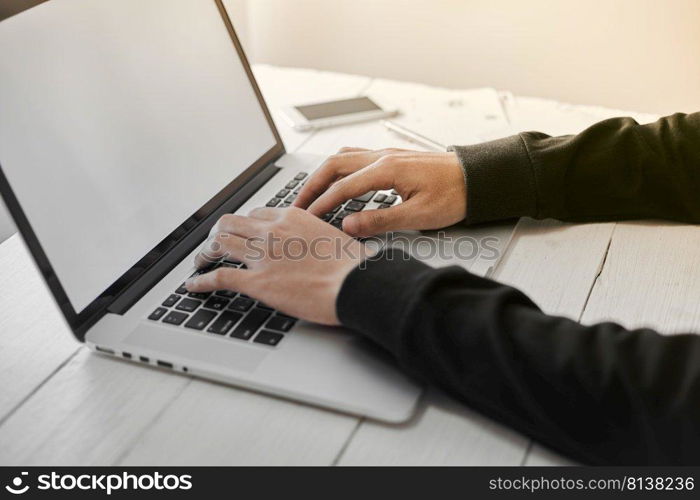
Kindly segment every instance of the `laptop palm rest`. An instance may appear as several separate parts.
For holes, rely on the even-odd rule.
[[[172,329],[164,329],[148,325],[140,325],[123,341],[127,344],[163,353],[164,361],[168,350],[179,353],[186,352],[189,359],[200,362],[204,365],[208,364],[227,367],[237,370],[252,373],[269,353],[244,344],[234,345],[230,339],[220,339],[212,337],[210,342],[203,342],[202,334],[198,335],[188,331],[179,332]],[[212,348],[213,341],[218,344],[216,348]]]

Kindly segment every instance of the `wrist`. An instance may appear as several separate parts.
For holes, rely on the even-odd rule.
[[[533,171],[525,145],[519,134],[494,141],[468,146],[450,146],[450,150],[455,152],[464,172],[466,187],[466,222],[472,224],[524,216],[536,216],[537,200],[536,185]]]

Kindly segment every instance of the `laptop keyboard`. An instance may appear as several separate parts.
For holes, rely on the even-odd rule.
[[[243,294],[228,290],[204,293],[188,293],[183,283],[163,300],[161,304],[148,316],[149,320],[183,328],[187,330],[203,332],[239,341],[251,342],[265,346],[277,346],[292,329],[296,323],[297,319],[277,311],[263,303]],[[344,203],[320,217],[338,228],[342,228],[342,219],[352,213],[364,210],[370,202],[375,202],[377,209],[388,208],[400,200],[396,192],[380,192],[372,191]],[[268,207],[289,207],[293,201],[309,175],[301,171],[295,177],[285,184],[267,204]],[[200,274],[221,267],[246,268],[243,263],[224,260],[194,274]]]

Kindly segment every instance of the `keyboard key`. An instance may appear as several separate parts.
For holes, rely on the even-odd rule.
[[[384,209],[389,208],[392,206],[388,204],[382,204],[376,208],[380,209]]]
[[[176,307],[176,309],[188,312],[191,312],[198,308],[202,303],[201,301],[188,298],[183,298]]]
[[[219,296],[211,296],[203,305],[202,307],[212,309],[218,311],[225,309],[229,302],[229,299],[224,298]]]
[[[341,220],[355,212],[344,210],[337,214],[336,213],[336,218],[337,220]]]
[[[291,204],[292,203],[285,202],[281,204],[280,204],[278,208],[286,208],[290,206]]]
[[[300,182],[296,180],[292,180],[285,185],[285,189],[292,189],[296,188],[299,183]]]
[[[387,196],[387,195],[380,193],[381,194],[377,194],[374,198],[374,201],[378,203],[383,203]]]
[[[369,202],[376,193],[376,191],[370,191],[358,197],[353,198],[355,202],[356,201],[365,203]]]
[[[256,307],[272,311],[274,310],[273,308],[262,302],[258,301],[256,305]]]
[[[168,298],[163,301],[162,305],[166,307],[171,307],[176,304],[179,300],[180,296],[175,294],[171,294]]]
[[[232,301],[229,305],[228,308],[235,311],[244,312],[248,311],[254,304],[254,300],[246,297],[239,296]]]
[[[287,203],[293,203],[297,197],[296,194],[292,194],[287,197],[285,201]]]
[[[277,315],[269,319],[265,327],[274,330],[286,332],[290,330],[295,324],[295,320],[289,317]]]
[[[188,294],[189,297],[200,300],[204,300],[208,298],[211,294],[211,292],[192,292]]]
[[[334,214],[333,215],[332,211],[321,216],[321,219],[327,222],[328,222],[333,218]]]
[[[236,292],[229,290],[220,290],[215,292],[216,295],[223,297],[229,298],[234,298],[237,294]]]
[[[185,324],[185,327],[198,330],[202,330],[208,323],[212,321],[217,314],[216,312],[207,310],[201,309],[194,314]]]
[[[393,195],[397,195],[399,194],[396,190],[392,190],[391,193]]]
[[[294,179],[297,180],[302,180],[309,175],[305,172],[299,172],[299,173],[295,175]]]
[[[174,325],[180,325],[188,316],[187,314],[180,312],[172,311],[163,318],[163,323]]]
[[[224,311],[214,322],[207,330],[208,332],[221,335],[226,335],[231,329],[243,316],[243,314],[235,312],[229,311]]]
[[[264,330],[258,334],[254,340],[254,342],[264,344],[271,346],[275,346],[285,337],[282,334],[270,331]]]
[[[392,204],[396,201],[397,197],[398,196],[392,195],[390,196],[388,196],[384,201],[385,204]]]
[[[337,219],[336,217],[330,224],[337,228],[342,230],[342,219]]]
[[[350,201],[344,206],[345,210],[347,210],[355,212],[363,210],[365,208],[365,204],[360,202],[354,201]]]
[[[233,331],[230,336],[236,338],[245,340],[249,340],[266,320],[267,320],[271,312],[258,308],[253,309]]]
[[[156,321],[160,319],[167,311],[167,309],[163,307],[159,307],[151,313],[148,317],[148,319]]]
[[[298,194],[300,192],[301,188],[301,186],[298,186],[293,192],[293,194]]]
[[[279,191],[275,196],[279,198],[285,198],[290,192],[291,191],[287,189],[283,189]]]
[[[269,207],[275,207],[280,203],[281,199],[276,197],[273,198],[267,202],[266,206]]]
[[[184,283],[183,283],[176,289],[175,293],[183,295],[187,293],[187,290]]]

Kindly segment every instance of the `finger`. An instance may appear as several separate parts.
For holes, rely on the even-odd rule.
[[[260,220],[267,220],[265,221],[277,220],[281,213],[282,209],[278,208],[268,207],[256,207],[251,210],[248,215],[249,217]]]
[[[338,152],[338,154],[342,154],[360,152],[368,152],[373,150],[371,150],[366,148],[354,147],[341,147]]]
[[[300,208],[306,208],[319,196],[326,191],[331,184],[337,180],[371,164],[387,152],[383,151],[375,151],[363,150],[337,154],[330,157],[314,172],[301,189],[296,198],[293,205]]]
[[[360,237],[367,237],[382,233],[389,231],[403,230],[412,228],[412,219],[411,215],[414,210],[412,206],[416,203],[413,199],[395,206],[385,209],[368,210],[356,213],[346,217],[343,221],[342,230],[351,236]]]
[[[227,233],[245,238],[251,238],[263,234],[265,223],[259,219],[233,214],[228,214],[221,217],[214,226],[213,232],[216,233],[220,232]]]
[[[226,267],[220,267],[210,272],[195,276],[188,279],[185,283],[187,290],[191,292],[206,292],[220,290],[234,290],[242,293],[247,294],[250,281],[250,275],[253,271]]]
[[[395,170],[399,160],[386,155],[371,165],[350,175],[338,181],[331,186],[308,207],[309,211],[317,216],[321,216],[347,200],[373,190],[393,188],[395,183]]]
[[[208,266],[224,257],[236,260],[240,260],[245,256],[246,250],[246,239],[232,234],[219,232],[215,234],[213,238],[209,238],[195,258],[195,266],[198,268],[203,268]]]

